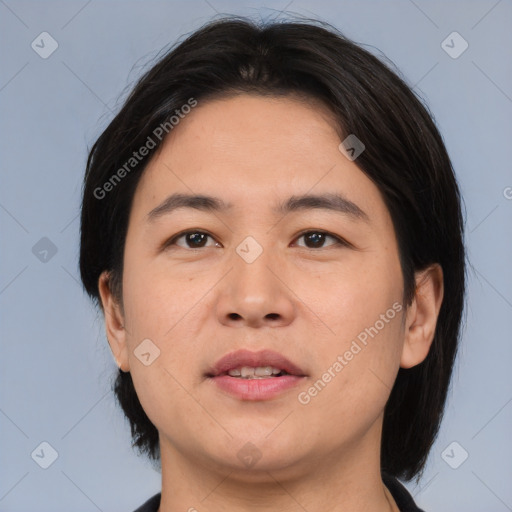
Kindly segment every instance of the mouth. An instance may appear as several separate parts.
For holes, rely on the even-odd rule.
[[[228,375],[235,378],[248,379],[258,379],[275,378],[280,377],[284,375],[289,375],[286,371],[281,369],[270,366],[260,366],[256,367],[246,366],[242,366],[242,367],[231,369],[227,372],[223,372],[217,376]]]
[[[266,350],[256,352],[252,352],[248,350],[239,350],[234,352],[229,353],[216,362],[214,366],[207,371],[206,376],[212,378],[227,375],[237,378],[251,379],[254,378],[275,378],[285,375],[306,376],[303,370],[284,356],[274,351]]]
[[[246,350],[240,350],[228,354],[220,359],[204,376],[214,382],[221,391],[242,400],[268,400],[299,384],[307,376],[304,371],[281,354],[268,350],[253,352]]]

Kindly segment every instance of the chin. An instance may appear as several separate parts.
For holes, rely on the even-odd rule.
[[[235,439],[230,439],[225,446],[219,446],[219,450],[211,454],[216,463],[225,467],[229,467],[229,471],[234,471],[240,479],[254,482],[259,481],[268,481],[268,472],[276,472],[288,469],[304,459],[305,454],[303,449],[299,450],[301,436],[284,431],[280,432],[273,432],[266,438],[271,429],[267,429],[263,434],[259,431],[251,432],[247,430],[239,430],[247,435],[240,435]]]

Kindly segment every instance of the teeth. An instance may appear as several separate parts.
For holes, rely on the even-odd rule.
[[[255,369],[250,367],[242,367],[241,370],[241,375],[243,378],[254,377],[255,371]]]
[[[258,367],[254,369],[254,375],[259,376],[271,376],[273,371],[273,368],[269,366],[265,367]]]
[[[273,377],[282,372],[281,369],[269,366],[261,367],[247,367],[245,366],[240,368],[229,370],[228,374],[233,377],[239,377],[247,379],[262,378],[269,377]]]

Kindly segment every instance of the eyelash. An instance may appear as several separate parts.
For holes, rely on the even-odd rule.
[[[317,234],[325,235],[330,238],[334,239],[335,243],[328,247],[312,248],[301,246],[306,249],[315,251],[316,250],[326,249],[329,247],[350,247],[351,245],[342,238],[327,231],[321,230],[313,230],[309,229],[298,234],[295,240],[312,233]],[[185,236],[189,234],[203,234],[208,236],[214,239],[212,235],[207,232],[199,230],[194,229],[181,232],[174,236],[166,242],[164,244],[164,250],[171,246],[176,245],[176,241]],[[206,247],[198,247],[196,248],[185,248],[188,250],[200,250]]]

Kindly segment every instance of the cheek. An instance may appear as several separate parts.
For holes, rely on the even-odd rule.
[[[389,397],[399,367],[401,331],[401,312],[383,326],[375,321],[368,327],[362,327],[354,337],[347,336],[325,346],[319,371],[311,378],[307,388],[302,389],[301,404],[308,402],[304,407],[304,412],[313,424],[311,432],[322,432],[327,444],[338,436],[341,431],[345,433],[345,440],[364,434],[379,418]]]
[[[177,414],[184,416],[197,414],[195,403],[185,389],[191,389],[190,372],[186,369],[198,364],[193,355],[198,351],[190,349],[196,338],[191,332],[194,307],[205,291],[199,280],[185,277],[183,272],[171,274],[167,271],[164,275],[154,264],[137,265],[136,258],[125,259],[125,269],[123,283],[123,294],[125,309],[131,374],[138,397],[147,415],[155,425],[162,425]],[[146,366],[139,359],[141,341],[150,339],[152,344],[147,345],[152,362]]]
[[[123,292],[126,316],[132,328],[132,334],[139,337],[143,336],[155,339],[163,343],[176,332],[182,332],[190,325],[189,316],[202,297],[213,283],[213,278],[193,276],[186,272],[175,270],[171,272],[169,268],[150,263],[139,265],[133,258],[125,262],[125,271],[123,283]]]
[[[401,322],[403,313],[401,269],[392,262],[385,266],[379,263],[373,266],[367,263],[358,270],[342,271],[319,279],[320,286],[316,286],[305,302],[316,305],[315,311],[322,320],[322,336],[315,336],[318,341],[315,347],[319,362],[318,369],[305,391],[304,402],[308,400],[324,412],[317,417],[331,420],[348,426],[355,421],[371,424],[381,412],[387,400],[398,371],[403,337]]]
[[[125,262],[125,278],[123,282],[126,320],[129,330],[127,339],[129,350],[130,365],[134,382],[138,382],[141,387],[141,402],[145,397],[150,411],[152,403],[158,403],[174,410],[186,410],[190,405],[190,397],[183,393],[183,387],[191,390],[198,376],[189,369],[197,369],[198,357],[202,349],[200,345],[205,338],[200,331],[206,320],[208,298],[204,295],[218,282],[218,276],[212,276],[210,272],[197,273],[193,275],[180,269],[170,272],[169,267],[155,264],[136,265],[133,257]],[[137,358],[142,340],[150,339],[157,348],[153,349],[158,356],[150,366],[144,366]]]
[[[145,412],[153,424],[161,431],[172,434],[176,441],[182,437],[182,442],[187,439],[188,425],[189,418],[196,418],[201,415],[201,409],[197,401],[193,399],[187,390],[190,386],[183,377],[160,356],[151,366],[138,365],[131,372],[137,396]],[[202,415],[200,420],[213,430],[215,426],[213,421],[206,415]]]
[[[328,345],[336,344],[339,350],[367,328],[371,328],[391,308],[390,316],[394,317],[396,312],[393,308],[393,304],[402,300],[402,278],[400,268],[391,257],[386,263],[370,255],[362,257],[355,254],[327,272],[312,272],[308,269],[302,269],[301,275],[289,278],[294,284],[294,291],[304,304],[310,307],[303,311],[319,329],[317,335],[325,339]]]

